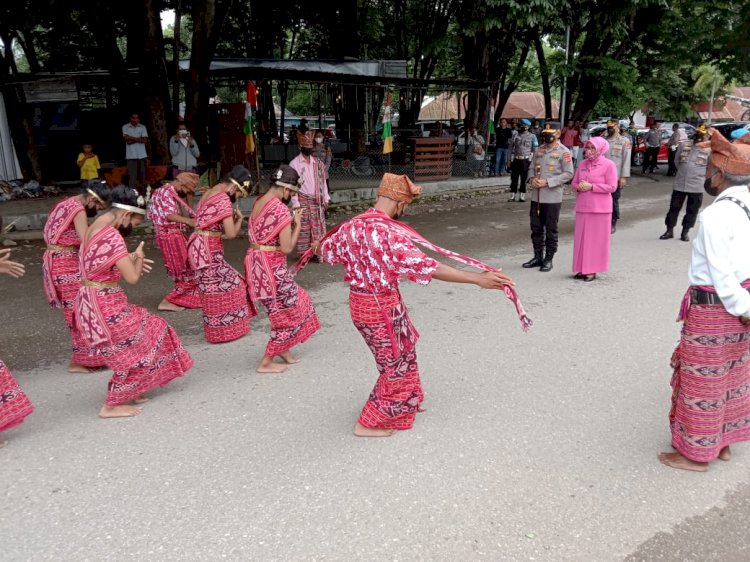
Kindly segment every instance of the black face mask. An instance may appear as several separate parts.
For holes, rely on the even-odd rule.
[[[86,208],[85,206],[86,217],[91,218],[95,217],[98,213],[99,211],[95,208],[97,207],[91,208],[87,206]]]
[[[313,148],[303,147],[300,150],[302,154],[306,156],[310,156],[313,152]]]
[[[518,130],[521,134],[522,133],[526,132],[527,128],[525,127],[519,127]]]
[[[715,197],[719,194],[719,189],[711,186],[712,178],[707,178],[704,183],[704,189],[706,193],[710,196]]]
[[[282,197],[281,200],[285,205],[288,205],[290,202],[292,198],[292,196],[287,196],[289,197]]]
[[[235,194],[228,195],[229,199],[230,199],[231,203],[235,203],[237,198],[236,192]]]
[[[124,239],[125,238],[129,236],[132,233],[133,229],[132,223],[127,226],[120,226],[118,227],[118,231]]]
[[[613,127],[608,127],[607,130],[607,134],[610,135],[614,134],[615,130]]]
[[[543,138],[543,142],[546,144],[552,144],[555,140],[555,136],[553,135],[544,135]]]

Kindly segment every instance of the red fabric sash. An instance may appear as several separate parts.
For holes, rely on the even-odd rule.
[[[83,207],[79,201],[73,198],[69,198],[61,202],[49,213],[47,221],[44,228],[44,239],[47,244],[58,244],[60,236],[68,229],[78,213],[84,211]],[[43,281],[44,291],[47,298],[48,302],[53,309],[62,308],[62,304],[57,295],[52,276],[52,251],[46,250],[43,255]]]
[[[501,269],[490,266],[480,261],[443,248],[430,242],[415,230],[407,225],[398,221],[383,216],[362,214],[338,225],[329,231],[320,242],[328,238],[348,222],[356,220],[367,222],[380,223],[386,225],[412,241],[436,253],[463,264],[471,266],[484,271],[500,272]],[[533,326],[533,322],[527,315],[514,287],[505,284],[502,289],[505,295],[514,305],[521,324],[522,329],[525,333]],[[313,249],[311,248],[304,253],[293,267],[291,272],[295,275],[308,263],[313,254]]]
[[[689,286],[682,299],[678,316],[677,322],[684,321],[687,317],[688,312],[690,305],[690,294],[693,289],[701,290],[705,292],[712,293],[716,292],[714,286]],[[741,283],[741,286],[745,289],[750,289],[750,278]]]

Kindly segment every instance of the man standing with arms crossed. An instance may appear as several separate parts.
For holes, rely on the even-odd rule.
[[[521,265],[525,268],[539,267],[541,272],[549,272],[553,267],[553,259],[558,247],[558,224],[563,194],[563,185],[573,179],[574,169],[571,152],[559,142],[559,131],[547,126],[541,133],[543,144],[534,154],[531,166],[534,176],[527,182],[532,189],[530,213],[531,236],[535,257]],[[546,255],[542,252],[546,249]]]
[[[615,164],[618,175],[618,186],[616,191],[612,193],[613,202],[612,223],[611,232],[616,233],[616,222],[620,218],[619,209],[619,201],[622,188],[625,186],[630,175],[632,146],[628,138],[621,135],[620,132],[619,122],[610,119],[607,123],[607,132],[605,138],[610,145],[610,149],[605,156]]]
[[[146,127],[140,124],[138,113],[132,113],[129,122],[122,126],[122,130],[123,138],[126,144],[125,149],[125,155],[129,178],[129,187],[137,190],[141,195],[145,195],[147,183],[146,175],[147,167],[147,156],[146,145],[148,142],[148,135]]]

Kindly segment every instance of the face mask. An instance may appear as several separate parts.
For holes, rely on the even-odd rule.
[[[709,196],[716,197],[719,193],[719,189],[716,187],[712,187],[711,182],[712,184],[712,177],[708,178],[704,181],[704,190]]]
[[[120,226],[118,227],[118,231],[123,238],[128,237],[132,232],[133,228],[132,224],[130,224],[126,226]]]
[[[231,202],[231,203],[235,203],[237,198],[236,192],[235,194],[228,195]]]
[[[290,202],[292,198],[291,194],[290,196],[280,198],[283,204],[288,205]]]
[[[543,138],[543,142],[546,144],[552,144],[555,140],[555,136],[553,135],[544,135]]]
[[[182,191],[178,191],[177,193],[180,198],[185,199],[187,198],[187,193]]]
[[[598,156],[597,151],[595,148],[585,148],[584,151],[584,155],[586,159],[590,160],[594,160]]]
[[[607,134],[610,135],[614,134],[615,129],[612,127],[608,127],[607,130]]]
[[[527,128],[528,127],[519,127],[518,129],[520,133],[522,133],[526,132]]]
[[[315,140],[316,143],[321,143],[323,142],[323,138],[321,137],[316,137]]]
[[[301,153],[306,156],[310,156],[312,154],[313,150],[312,148],[304,147],[300,149]]]
[[[95,208],[97,207],[92,208],[87,206],[86,208],[85,206],[86,217],[91,218],[95,217],[98,213],[99,211]]]

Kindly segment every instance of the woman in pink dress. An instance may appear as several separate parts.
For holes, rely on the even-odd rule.
[[[194,273],[188,261],[186,228],[195,226],[194,214],[191,201],[200,177],[196,173],[182,172],[172,181],[155,190],[149,203],[148,215],[154,225],[155,243],[162,253],[164,264],[168,274],[174,281],[174,287],[159,304],[157,309],[161,311],[180,311],[186,308],[200,308],[200,300]]]
[[[90,343],[100,351],[105,363],[113,372],[105,402],[99,413],[101,418],[127,417],[139,414],[145,401],[144,393],[184,375],[193,365],[192,359],[171,327],[161,317],[151,314],[144,308],[129,303],[125,292],[118,282],[122,279],[131,284],[137,284],[143,274],[150,271],[152,261],[145,258],[142,241],[133,254],[128,252],[124,239],[145,217],[145,202],[136,191],[124,186],[119,186],[112,190],[110,208],[95,220],[86,233],[81,246],[81,286],[75,304],[75,321]]]
[[[252,302],[261,302],[267,310],[271,326],[271,335],[264,354],[256,370],[261,373],[273,373],[284,372],[288,367],[273,362],[274,357],[279,357],[288,364],[298,363],[298,359],[291,354],[291,348],[305,341],[321,327],[308,293],[296,283],[287,266],[287,256],[295,247],[300,231],[300,216],[304,210],[297,208],[291,214],[287,204],[298,190],[299,174],[292,167],[282,164],[272,176],[272,184],[268,192],[256,200],[248,219],[248,234],[250,245],[245,258],[245,268],[249,296]]]
[[[21,389],[12,375],[2,360],[0,362],[0,432],[10,429],[22,423],[27,415],[32,413],[33,407],[29,399]],[[21,264],[9,260],[11,249],[0,250],[0,273],[4,273],[16,278],[23,276],[26,268]],[[6,441],[0,439],[0,449],[6,445]]]
[[[611,236],[612,194],[617,188],[618,182],[616,165],[605,156],[609,149],[609,143],[601,137],[593,137],[584,146],[584,160],[577,169],[571,183],[573,189],[576,193],[576,210],[573,265],[574,277],[589,282],[595,280],[597,272],[608,272]]]
[[[224,258],[222,235],[229,239],[235,238],[239,232],[243,218],[241,212],[232,206],[236,195],[247,196],[250,190],[251,174],[244,166],[236,166],[219,183],[205,192],[197,208],[195,220],[196,228],[188,243],[188,258],[196,276],[203,315],[204,337],[210,343],[223,343],[241,338],[250,331],[249,321],[256,313],[249,305],[245,280],[240,275]]]
[[[62,200],[50,211],[43,233],[47,245],[43,258],[42,268],[45,294],[52,309],[62,309],[73,343],[73,354],[67,369],[70,373],[89,373],[93,369],[104,365],[103,361],[96,351],[87,344],[86,340],[73,324],[73,303],[80,287],[80,272],[79,246],[88,226],[88,218],[93,217],[109,205],[110,188],[98,179],[87,182],[81,194]]]

